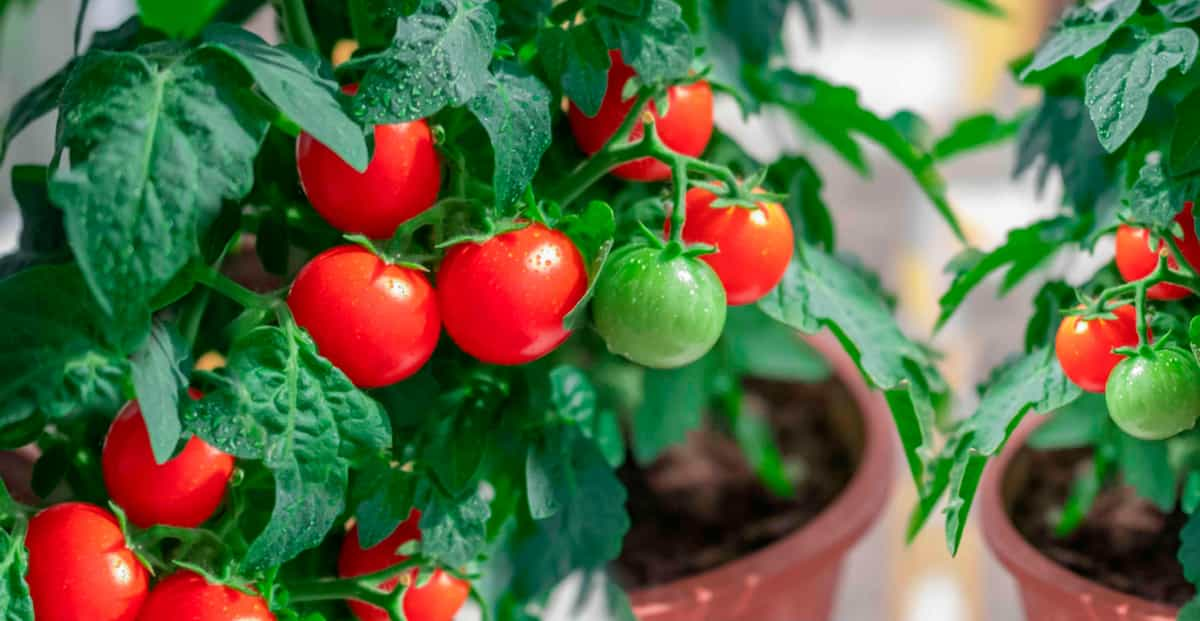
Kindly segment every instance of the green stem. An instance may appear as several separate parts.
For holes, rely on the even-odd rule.
[[[1185,257],[1176,239],[1172,235],[1168,234],[1163,237],[1169,249],[1180,269],[1188,273],[1195,278],[1200,279],[1200,275],[1195,268]]]
[[[1148,332],[1147,328],[1148,324],[1145,311],[1147,287],[1144,282],[1138,282],[1137,285],[1135,298],[1136,328],[1139,340],[1139,347],[1149,344]]]
[[[363,602],[380,608],[387,612],[391,621],[406,621],[403,609],[402,601],[410,585],[403,581],[392,591],[385,591],[376,586],[400,577],[405,573],[411,571],[416,563],[412,558],[380,571],[353,577],[334,579],[330,578],[304,581],[288,584],[287,588],[292,602],[307,602],[351,599]]]
[[[685,225],[686,213],[686,197],[688,182],[687,163],[681,158],[676,158],[672,163],[672,181],[674,188],[674,204],[670,215],[671,231],[671,241],[683,244],[683,229]]]
[[[192,263],[193,274],[196,281],[229,298],[247,308],[260,308],[269,309],[274,307],[277,301],[271,297],[257,293],[239,284],[210,266],[202,262]]]
[[[319,54],[320,50],[308,16],[307,10],[303,0],[275,0],[276,6],[283,23],[284,32],[289,42],[297,46],[310,50]]]

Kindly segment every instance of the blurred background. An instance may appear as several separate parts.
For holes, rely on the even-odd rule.
[[[1007,119],[1036,100],[1016,87],[1007,70],[1008,62],[1033,47],[1048,24],[1057,16],[1065,0],[998,0],[1009,14],[1001,20],[951,8],[937,0],[853,0],[854,18],[847,23],[826,10],[820,42],[810,40],[796,11],[787,16],[787,59],[795,68],[818,73],[831,81],[856,87],[864,104],[885,117],[905,108],[918,113],[941,135],[960,117],[988,109]],[[834,213],[840,250],[856,254],[882,275],[886,287],[898,297],[900,320],[910,335],[928,339],[938,312],[937,299],[949,282],[942,268],[961,248],[906,172],[881,152],[870,150],[873,175],[865,180],[838,159],[790,132],[788,123],[768,117],[742,120],[732,101],[718,104],[719,124],[755,155],[769,157],[783,150],[800,150],[811,156],[825,180],[824,198]],[[1012,580],[991,561],[973,524],[956,559],[949,558],[940,524],[934,521],[911,547],[903,543],[904,521],[916,498],[910,480],[897,479],[888,515],[851,556],[838,607],[838,621],[1014,621],[1022,618]],[[1006,231],[1046,215],[1059,200],[1053,182],[1040,197],[1034,190],[1032,178],[1011,179],[1014,149],[1011,144],[951,161],[942,167],[952,201],[974,246],[990,248],[1002,242]],[[957,392],[956,416],[971,412],[975,386],[995,364],[1018,349],[1038,279],[997,301],[995,282],[980,288],[951,323],[931,338],[946,357],[941,368]],[[0,26],[0,110],[6,113],[15,99],[64,63],[71,55],[71,32],[79,0],[0,0],[15,3]],[[54,119],[48,116],[16,139],[0,175],[0,254],[15,247],[20,221],[7,180],[13,163],[47,162],[52,154]],[[84,26],[84,41],[93,30],[112,28],[134,12],[134,0],[93,0]],[[270,15],[261,15],[254,26],[265,36],[273,29]],[[1068,273],[1084,266],[1061,264],[1053,268]],[[1096,256],[1104,258],[1112,251],[1101,246]],[[906,477],[906,469],[897,468],[897,477]]]

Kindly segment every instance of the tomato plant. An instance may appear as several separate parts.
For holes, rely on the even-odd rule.
[[[714,124],[715,96],[746,112],[777,110],[857,170],[866,170],[861,143],[872,143],[903,166],[955,235],[962,237],[930,144],[861,103],[853,90],[784,63],[781,2],[748,14],[738,2],[655,0],[425,0],[418,2],[264,0],[138,0],[138,13],[117,28],[84,38],[69,62],[15,103],[0,135],[0,152],[44,114],[57,114],[53,160],[13,166],[12,186],[23,220],[17,249],[0,258],[0,318],[6,336],[0,363],[0,448],[38,455],[33,476],[0,498],[0,616],[7,620],[193,618],[447,621],[471,603],[495,621],[528,620],[569,575],[599,576],[619,554],[630,521],[617,468],[629,457],[647,464],[698,426],[729,419],[742,410],[745,377],[809,381],[820,364],[795,333],[834,329],[872,386],[887,392],[904,437],[931,440],[932,416],[947,390],[933,352],[901,331],[874,274],[839,254],[817,171],[805,151],[760,162]],[[770,489],[786,494],[791,475],[770,432],[746,443],[747,459]],[[624,592],[605,580],[613,615],[631,615]],[[252,33],[247,19],[271,10],[275,32]],[[905,455],[918,476],[932,451],[913,448]],[[610,389],[613,376],[629,377],[627,396]],[[1150,277],[1184,281],[1165,266]]]

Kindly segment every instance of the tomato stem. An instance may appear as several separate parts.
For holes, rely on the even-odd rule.
[[[1168,232],[1163,238],[1173,257],[1182,270],[1188,273],[1194,278],[1200,279],[1200,275],[1197,271],[1185,257],[1176,239]]]
[[[672,163],[672,182],[674,186],[674,205],[670,215],[671,225],[671,241],[683,244],[682,234],[686,219],[686,196],[688,188],[688,176],[686,163],[680,158],[676,158]]]
[[[319,54],[320,50],[309,19],[303,0],[275,0],[276,7],[281,17],[284,31],[288,41],[293,44]]]
[[[1147,328],[1148,324],[1145,309],[1147,293],[1147,287],[1144,282],[1138,281],[1135,293],[1136,329],[1138,335],[1139,343],[1139,347],[1143,347],[1149,343],[1148,332]]]
[[[357,600],[380,608],[387,612],[391,621],[407,621],[403,609],[403,598],[411,585],[401,577],[420,563],[412,557],[397,564],[376,572],[345,578],[329,578],[296,582],[286,586],[292,602],[306,602],[345,599]],[[377,586],[394,579],[400,579],[399,583],[393,591],[385,591]]]
[[[192,273],[198,283],[202,284],[242,305],[247,308],[260,308],[269,309],[274,307],[277,301],[271,297],[257,293],[239,284],[207,264],[197,261],[192,264]]]

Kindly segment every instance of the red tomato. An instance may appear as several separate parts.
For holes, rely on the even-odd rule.
[[[1132,306],[1127,305],[1113,309],[1116,319],[1084,319],[1079,316],[1068,316],[1063,319],[1056,335],[1056,354],[1063,370],[1069,379],[1085,391],[1103,393],[1110,374],[1125,357],[1112,352],[1115,348],[1136,346],[1139,341],[1136,328],[1136,311]]]
[[[683,235],[684,242],[709,244],[717,248],[717,252],[700,256],[716,273],[725,289],[728,305],[735,306],[753,303],[763,297],[779,283],[787,269],[795,248],[794,232],[788,215],[779,203],[759,201],[755,210],[738,207],[711,208],[711,203],[718,197],[704,188],[694,188],[688,191],[686,198],[687,212]],[[668,217],[665,227],[666,235],[670,234],[670,221]]]
[[[407,378],[421,368],[434,352],[440,332],[439,311],[434,292],[424,275],[419,270],[387,264],[371,252],[357,245],[344,245],[330,249],[314,258],[300,270],[289,293],[288,302],[297,323],[309,332],[322,355],[344,372],[357,387],[370,388],[388,385]]]
[[[358,233],[377,239],[390,238],[400,224],[429,208],[436,200],[441,183],[441,162],[429,127],[424,119],[409,122],[374,126],[374,153],[366,171],[359,173],[332,151],[305,132],[301,134],[296,143],[296,159],[301,185],[314,208],[335,228],[348,233]],[[357,87],[347,86],[343,91],[353,93]]]
[[[1116,240],[1116,264],[1123,278],[1127,281],[1134,281],[1148,276],[1156,268],[1159,254],[1169,254],[1170,250],[1161,239],[1158,243],[1158,253],[1150,249],[1149,230],[1122,225],[1118,229]],[[1187,262],[1195,268],[1200,268],[1200,242],[1197,238],[1193,216],[1193,203],[1189,201],[1175,219],[1183,228],[1183,238],[1175,238]],[[1170,283],[1160,283],[1148,289],[1147,294],[1151,299],[1162,300],[1176,300],[1188,297],[1192,292],[1185,288]],[[1178,269],[1180,265],[1172,255],[1168,260],[1168,264],[1171,268]]]
[[[210,583],[203,577],[193,572],[181,570],[160,581],[151,592],[143,605],[138,621],[272,621],[276,619],[263,599],[224,585]]]
[[[533,224],[522,229],[502,234],[481,243],[457,244],[449,250],[437,273],[438,299],[447,332],[459,347],[469,354],[487,363],[509,365],[523,364],[541,357],[558,347],[570,334],[563,324],[564,317],[586,293],[588,278],[583,258],[567,235],[538,224]]]
[[[414,510],[406,521],[400,524],[390,536],[375,546],[364,550],[359,544],[357,527],[352,527],[343,542],[339,558],[338,569],[340,577],[351,577],[380,571],[408,558],[395,552],[404,543],[413,540],[419,540],[421,535],[419,530],[420,512]],[[404,598],[404,613],[409,621],[451,621],[469,596],[470,587],[468,583],[438,569],[426,585],[409,589]],[[371,605],[356,601],[349,601],[348,606],[361,621],[389,621],[386,612]],[[381,587],[390,591],[400,582],[397,578],[381,583]],[[406,580],[415,580],[418,572],[415,567]]]
[[[86,503],[72,502],[55,505],[38,513],[30,520],[25,541],[29,554],[29,566],[26,580],[31,593],[36,621],[134,621],[146,597],[149,573],[130,549],[115,517],[104,509]]]
[[[121,411],[111,424],[102,450],[102,466],[105,483],[111,497],[124,511],[132,523],[143,528],[158,524],[191,528],[205,522],[215,512],[224,496],[234,465],[234,457],[213,447],[197,437],[190,438],[181,452],[161,466],[155,462],[146,426],[137,401],[130,401]],[[200,398],[200,392],[192,390],[190,395],[195,399]]]
[[[689,85],[673,86],[668,89],[668,110],[665,116],[658,115],[655,105],[650,103],[650,110],[655,120],[658,134],[665,145],[677,152],[691,156],[699,156],[707,146],[713,130],[713,99],[711,86],[702,80]],[[610,51],[612,64],[608,74],[608,84],[600,109],[595,117],[588,117],[572,103],[569,108],[568,117],[572,130],[581,149],[590,155],[600,150],[617,131],[631,110],[635,99],[622,100],[622,92],[625,84],[635,73],[631,67],[625,64],[619,52]],[[652,158],[644,158],[621,165],[611,171],[615,176],[636,181],[658,181],[670,178],[671,172],[667,165]],[[639,140],[644,134],[644,125],[639,119],[630,137],[631,143]]]

